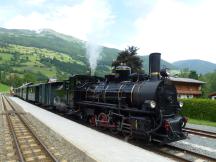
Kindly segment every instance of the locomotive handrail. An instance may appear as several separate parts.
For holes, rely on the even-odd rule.
[[[148,111],[136,110],[135,108],[133,109],[132,107],[128,108],[130,107],[123,109],[118,107],[118,105],[114,104],[110,104],[104,103],[106,104],[98,102],[86,101],[82,101],[75,103],[79,105],[93,106],[103,109],[103,108],[107,108],[111,109],[124,111],[138,113],[152,115],[156,114],[155,113],[155,112]]]
[[[82,88],[86,85],[91,83],[93,82],[86,82],[80,86],[76,86],[77,89],[81,89]]]

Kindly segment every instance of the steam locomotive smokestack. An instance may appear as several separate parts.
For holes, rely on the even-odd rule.
[[[149,56],[149,74],[151,79],[154,80],[158,80],[160,77],[160,68],[161,54],[159,53],[151,53]]]

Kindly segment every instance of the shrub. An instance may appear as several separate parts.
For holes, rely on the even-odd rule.
[[[190,118],[201,120],[206,120],[214,122],[216,122],[216,100],[204,99],[182,99],[182,100],[184,103],[184,105],[182,109],[182,114]]]

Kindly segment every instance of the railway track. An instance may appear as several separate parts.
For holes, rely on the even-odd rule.
[[[162,146],[151,144],[153,145],[144,146],[139,144],[142,142],[138,141],[137,142],[133,143],[135,142],[130,143],[138,146],[144,149],[169,157],[177,161],[193,161],[200,162],[204,161],[206,162],[216,161],[216,159],[208,156],[204,155],[191,151],[176,147],[171,145],[166,145]],[[16,114],[16,110],[10,108],[14,107],[9,103],[7,103],[8,101],[4,99],[4,103],[5,101],[7,105],[11,105],[9,107],[9,111],[7,108],[7,114],[12,115],[25,115],[20,112]],[[40,154],[38,159],[38,157],[35,157],[36,160],[34,161],[56,161],[51,159],[44,160],[40,159]],[[45,153],[43,153],[46,154],[47,157],[46,151]],[[32,157],[34,156],[32,155],[31,155]],[[206,133],[205,130],[204,132]],[[22,154],[22,149],[21,152]],[[19,161],[21,161],[20,159]]]
[[[165,145],[160,147],[154,148],[155,151],[159,153],[167,156],[174,159],[175,160],[179,161],[192,162],[215,162],[216,160],[216,159],[208,156],[204,155],[191,151],[174,146],[170,145]]]
[[[201,130],[190,128],[184,128],[183,131],[189,133],[189,134],[193,134],[206,137],[211,138],[212,138],[216,139],[216,133],[207,131]]]
[[[179,147],[168,144],[164,145],[157,144],[159,143],[155,141],[151,142],[153,143],[147,144],[142,143],[142,141],[138,140],[133,140],[128,143],[130,143],[137,146],[141,148],[167,157],[179,162],[215,162],[216,160],[216,158],[211,157],[203,154],[197,153],[193,151],[188,150],[183,148],[179,148]]]
[[[1,99],[2,101],[1,106],[2,106],[4,118],[8,126],[8,132],[6,136],[6,139],[11,139],[12,141],[11,140],[10,152],[7,153],[8,157],[8,161],[14,161],[25,162],[29,161],[34,162],[38,161],[47,162],[56,162],[58,161],[55,157],[48,149],[38,137],[35,132],[35,131],[28,122],[24,119],[25,113],[17,111],[15,108],[8,99],[4,96],[3,95]]]

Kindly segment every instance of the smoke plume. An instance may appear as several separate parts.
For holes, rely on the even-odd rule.
[[[94,42],[93,40],[88,40],[88,43],[86,43],[87,50],[87,54],[91,70],[91,75],[95,75],[95,71],[97,66],[97,62],[99,58],[100,54],[102,50],[102,47],[97,44],[96,45],[97,41]]]
[[[91,3],[91,9],[92,19],[90,20],[91,24],[91,26],[87,35],[86,51],[87,57],[88,58],[91,70],[91,75],[95,75],[95,71],[97,66],[97,63],[100,57],[100,53],[102,52],[102,46],[100,46],[103,42],[104,39],[107,35],[107,28],[112,22],[113,24],[113,17],[111,13],[111,10],[108,3],[107,4],[107,0],[92,0]]]

